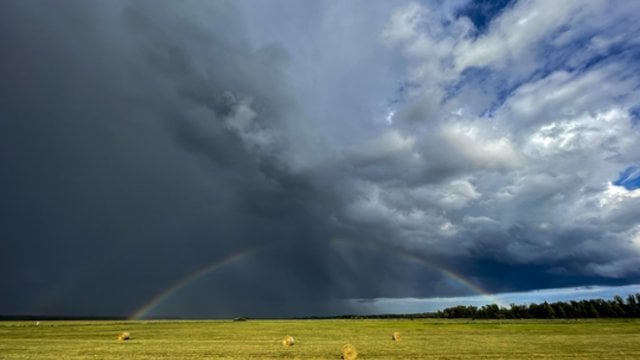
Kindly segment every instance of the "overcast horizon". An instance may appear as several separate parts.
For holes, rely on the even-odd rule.
[[[157,317],[266,317],[317,316],[440,306],[453,299],[529,302],[538,294],[562,289],[559,299],[581,299],[597,287],[605,297],[640,286],[640,2],[618,0],[376,1],[363,0],[171,1],[24,0],[0,2],[0,196],[0,315],[21,315]]]

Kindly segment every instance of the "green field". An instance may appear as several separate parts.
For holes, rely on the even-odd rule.
[[[640,359],[640,320],[515,320],[511,321],[418,319],[414,320],[251,320],[244,322],[222,321],[43,321],[37,327],[35,322],[0,321],[0,359],[339,359],[341,346],[351,342],[357,349],[361,359]],[[290,348],[282,347],[281,340],[286,335],[292,335],[297,342]],[[116,337],[124,331],[130,331],[132,340],[120,342]],[[401,333],[401,341],[395,342],[390,339],[394,330]]]

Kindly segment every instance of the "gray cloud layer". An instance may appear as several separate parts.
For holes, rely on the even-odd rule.
[[[321,314],[350,311],[332,300],[346,298],[451,296],[469,294],[473,289],[454,282],[439,269],[445,268],[490,291],[519,290],[565,285],[630,283],[639,280],[640,230],[637,220],[639,192],[611,184],[622,170],[639,162],[638,127],[632,111],[638,104],[637,22],[632,4],[566,2],[552,7],[538,1],[512,3],[479,34],[471,19],[457,15],[465,2],[452,2],[446,7],[404,2],[378,4],[321,2],[307,5],[282,0],[263,4],[226,2],[24,2],[0,4],[2,63],[0,145],[3,253],[0,257],[0,284],[7,294],[0,301],[1,313],[130,314],[192,272],[250,248],[257,253],[206,276],[158,309],[157,314],[207,316]]]

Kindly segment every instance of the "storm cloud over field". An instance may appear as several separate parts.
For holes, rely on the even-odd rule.
[[[439,298],[594,285],[640,284],[640,3],[624,1],[446,1],[256,1],[30,1],[0,3],[0,241],[0,314],[113,315],[209,317],[319,315],[352,312],[365,299]]]

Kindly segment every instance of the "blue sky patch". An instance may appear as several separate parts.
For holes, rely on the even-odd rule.
[[[620,173],[619,178],[612,183],[617,186],[621,186],[628,190],[634,190],[640,188],[640,167],[636,166],[630,166]]]
[[[516,2],[512,0],[477,0],[472,1],[458,12],[457,16],[466,16],[474,23],[479,35],[485,32],[494,18],[500,15],[503,10],[512,3]]]

